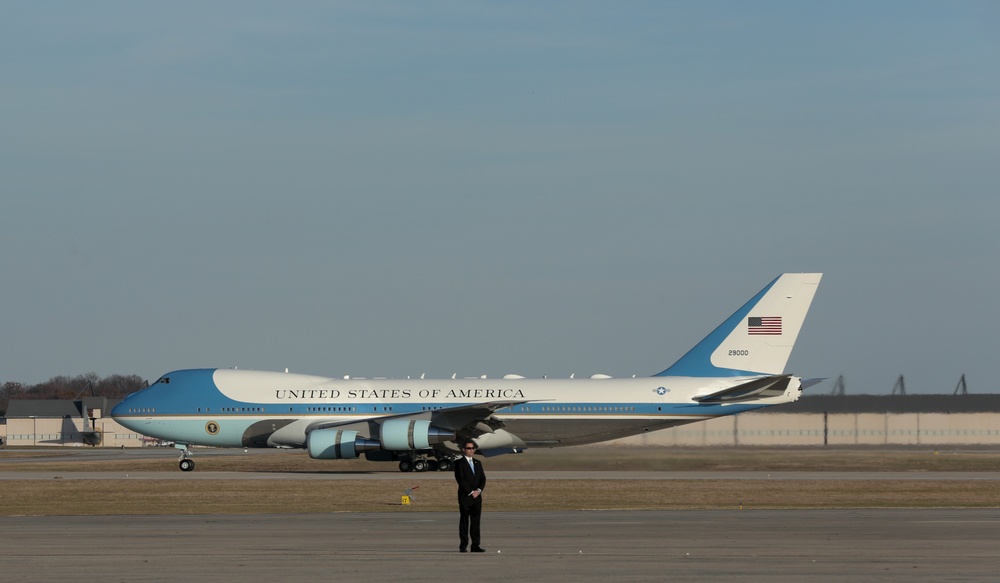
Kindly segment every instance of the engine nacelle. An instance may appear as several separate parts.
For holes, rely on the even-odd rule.
[[[504,450],[503,453],[511,453],[511,451],[523,450],[527,447],[523,440],[517,436],[503,429],[498,429],[491,433],[481,435],[473,439],[480,451],[487,455],[486,452],[494,450]]]
[[[307,450],[311,458],[318,459],[356,459],[364,452],[379,449],[379,443],[359,436],[357,431],[332,428],[315,430],[308,433],[307,438]]]
[[[381,449],[398,451],[429,450],[431,445],[456,439],[456,433],[431,426],[430,421],[410,419],[390,419],[381,424],[380,433]]]

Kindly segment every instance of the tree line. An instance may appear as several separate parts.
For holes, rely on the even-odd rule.
[[[145,379],[136,375],[123,375],[115,374],[102,378],[94,372],[73,377],[65,376],[56,376],[44,382],[32,385],[25,385],[21,383],[8,381],[0,385],[0,415],[5,415],[10,399],[75,399],[94,396],[112,399],[121,399],[147,385]]]

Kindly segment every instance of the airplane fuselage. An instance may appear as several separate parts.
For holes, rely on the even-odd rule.
[[[701,378],[677,377],[546,379],[509,378],[407,379],[339,379],[288,373],[223,369],[200,369],[171,372],[151,387],[126,399],[115,409],[115,417],[125,426],[144,434],[187,444],[223,447],[302,447],[308,428],[318,423],[360,422],[375,418],[416,414],[484,402],[522,402],[496,410],[495,417],[527,446],[563,446],[598,442],[793,401],[800,395],[799,383],[791,383],[782,395],[747,403],[699,403],[692,398],[745,383],[754,377]]]

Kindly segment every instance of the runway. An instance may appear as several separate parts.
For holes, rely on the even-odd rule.
[[[316,461],[315,469],[301,469],[293,471],[228,471],[197,469],[192,472],[182,472],[176,469],[177,451],[171,448],[114,449],[108,448],[81,448],[57,450],[40,448],[33,450],[21,449],[22,453],[37,453],[45,456],[0,457],[0,480],[76,479],[85,480],[333,480],[411,480],[415,477],[434,480],[453,480],[450,472],[403,473],[396,470],[394,464],[375,464],[372,470],[333,469]],[[491,479],[548,480],[587,480],[591,479],[638,480],[838,480],[1000,481],[1000,471],[728,471],[710,470],[700,471],[582,470],[554,471],[533,469],[529,470],[491,470]],[[159,471],[69,471],[69,467],[80,462],[107,462],[136,461],[162,458],[166,469]],[[239,458],[241,450],[204,448],[197,450],[196,460],[214,458]],[[67,465],[63,470],[22,471],[17,466],[39,462]],[[281,449],[252,450],[250,457],[264,459],[286,455]]]
[[[92,580],[122,582],[183,581],[370,580],[440,581],[444,579],[486,581],[534,580],[560,582],[597,581],[846,581],[995,581],[1000,565],[997,542],[1000,531],[1000,509],[952,510],[867,510],[641,511],[488,513],[484,514],[484,555],[457,553],[456,513],[363,513],[213,516],[3,517],[4,579],[13,581]]]

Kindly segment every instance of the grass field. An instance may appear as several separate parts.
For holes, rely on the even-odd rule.
[[[47,471],[63,473],[57,480],[4,480],[0,515],[207,514],[238,514],[367,511],[454,511],[454,484],[437,473],[407,475],[407,479],[380,480],[362,479],[312,480],[273,479],[263,480],[200,479],[196,480],[74,480],[73,471],[135,472],[176,470],[175,458],[100,461],[87,459],[47,461],[53,452],[43,451],[39,458],[26,451],[0,451],[0,472]],[[703,509],[926,507],[1000,507],[1000,481],[838,480],[756,479],[752,480],[522,479],[493,477],[488,486],[485,500],[490,511],[548,510]],[[1000,470],[1000,452],[990,450],[876,449],[848,449],[696,448],[684,449],[583,447],[540,451],[485,460],[488,472],[545,470],[566,471],[829,471],[994,472]],[[219,471],[328,474],[360,472],[397,473],[393,464],[359,461],[315,461],[300,452],[245,453],[241,449],[230,455],[197,456],[199,477]],[[414,488],[412,505],[400,504],[406,489]]]

